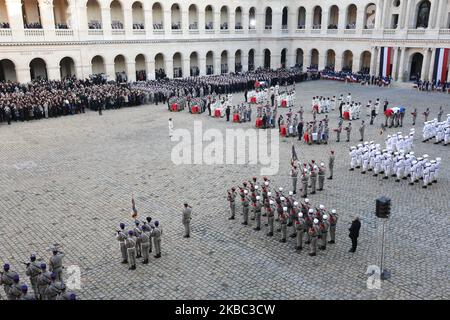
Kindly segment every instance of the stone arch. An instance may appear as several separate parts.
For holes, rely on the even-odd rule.
[[[198,14],[198,10],[197,5],[193,4],[192,3],[189,7],[188,11],[189,19],[189,29],[192,30],[198,30],[198,20],[199,18]]]
[[[61,59],[59,63],[60,71],[60,78],[63,79],[69,77],[76,76],[76,71],[75,64],[74,60],[70,57],[65,57]]]
[[[375,25],[376,11],[376,6],[374,3],[370,3],[365,7],[364,18],[364,28],[367,29],[373,29]]]
[[[138,54],[135,58],[135,66],[136,80],[139,81],[143,81],[147,80],[147,69],[146,58],[144,54]]]
[[[38,0],[23,0],[22,3],[22,12],[23,22],[24,28],[29,29],[42,29],[41,18],[40,13],[39,4]]]
[[[17,80],[16,70],[15,65],[13,61],[9,59],[3,59],[1,60],[0,61],[0,82],[5,81],[7,81],[16,82]]]
[[[30,69],[30,76],[31,80],[40,79],[48,80],[47,69],[47,65],[45,61],[41,58],[35,58],[31,60],[29,65]]]
[[[101,8],[100,4],[98,0],[88,0],[86,3],[86,11],[88,26],[89,29],[102,29],[102,21]]]
[[[105,63],[104,62],[104,58],[98,54],[91,59],[91,70],[92,74],[102,74],[106,73]]]
[[[174,3],[171,7],[171,29],[174,30],[180,30],[182,27],[182,18],[180,5],[178,3]]]
[[[143,5],[140,1],[135,1],[132,5],[132,15],[133,29],[145,29],[145,21]]]

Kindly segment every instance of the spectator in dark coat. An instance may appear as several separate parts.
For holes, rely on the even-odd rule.
[[[352,242],[352,248],[348,251],[353,253],[356,251],[357,245],[357,240],[359,236],[359,232],[361,227],[361,223],[360,222],[359,217],[355,217],[355,218],[352,222],[351,226],[349,229],[349,236]]]

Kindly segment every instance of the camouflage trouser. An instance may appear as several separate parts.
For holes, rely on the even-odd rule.
[[[314,178],[312,179],[311,180],[311,192],[314,193],[316,192],[316,179]]]
[[[282,240],[286,240],[287,232],[287,225],[286,223],[282,223],[281,226],[281,238]]]
[[[303,182],[305,183],[302,183],[302,197],[307,197],[307,182]]]
[[[149,258],[150,243],[149,242],[145,242],[141,244],[142,256],[144,260],[148,260]]]
[[[327,236],[328,232],[323,232],[321,236],[321,245],[322,247],[326,247],[327,241]]]
[[[230,206],[231,216],[233,218],[235,217],[235,213],[236,209],[235,202],[230,202]]]
[[[243,221],[244,223],[248,223],[248,218],[249,208],[248,206],[244,206],[243,209]]]
[[[159,239],[155,239],[154,241],[155,253],[158,255],[162,254],[161,253],[161,240]]]
[[[322,190],[323,189],[325,176],[319,176],[318,182],[319,184],[319,190]]]
[[[335,238],[336,226],[331,225],[330,228],[330,239],[331,241],[335,241]]]
[[[190,222],[185,222],[187,223],[183,223],[184,227],[184,234],[185,236],[189,236],[190,234]]]
[[[122,257],[122,260],[125,261],[127,260],[127,249],[125,245],[125,243],[126,242],[122,241],[120,243],[120,249]]]
[[[313,236],[312,238],[311,236],[310,249],[310,254],[315,254],[317,250],[317,236]]]
[[[261,212],[256,212],[255,217],[256,223],[256,227],[259,228],[261,227]]]
[[[269,233],[273,233],[274,229],[274,217],[272,216],[270,217],[268,217],[268,223],[269,229]]]
[[[135,266],[136,264],[136,252],[135,248],[127,248],[128,262],[130,266]]]
[[[301,248],[303,244],[303,239],[304,231],[303,229],[301,230],[297,230],[296,237],[296,241],[297,247]]]

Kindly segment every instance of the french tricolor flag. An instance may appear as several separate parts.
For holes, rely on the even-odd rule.
[[[433,74],[433,78],[436,82],[441,81],[441,83],[446,82],[448,69],[449,57],[449,53],[450,49],[448,48],[437,48],[436,50],[434,66]]]
[[[391,75],[391,64],[393,53],[392,47],[381,47],[380,56],[380,76],[385,77],[387,77]]]

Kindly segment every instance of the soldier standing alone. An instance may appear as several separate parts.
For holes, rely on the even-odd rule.
[[[189,238],[190,236],[190,224],[192,211],[192,207],[189,206],[188,203],[184,203],[184,208],[182,214],[182,222],[184,226],[185,231],[184,238]]]
[[[324,186],[325,175],[326,175],[325,171],[325,167],[324,163],[321,163],[318,172],[318,180],[319,186],[318,191],[322,191]]]
[[[333,172],[335,157],[334,152],[332,149],[330,152],[328,167],[329,167],[330,176],[328,178],[330,181],[333,177]]]

